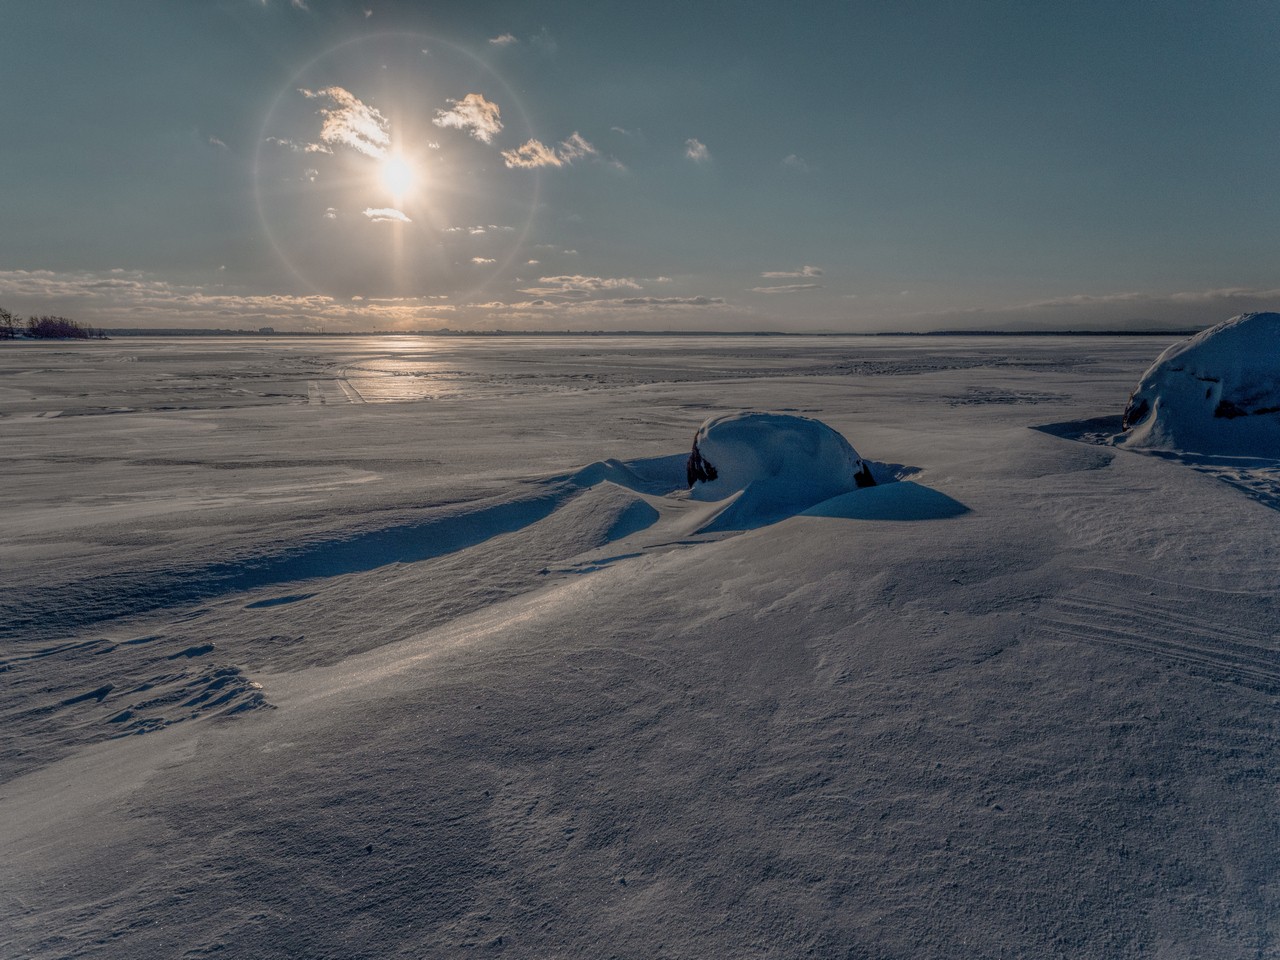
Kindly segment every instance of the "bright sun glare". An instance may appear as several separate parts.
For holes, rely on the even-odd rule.
[[[409,162],[401,154],[391,154],[382,160],[379,169],[379,174],[382,184],[390,194],[398,199],[409,193],[415,185],[417,180],[417,173]]]

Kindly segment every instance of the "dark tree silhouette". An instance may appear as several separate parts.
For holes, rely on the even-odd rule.
[[[88,339],[97,335],[93,328],[63,317],[49,315],[37,316],[33,315],[28,319],[27,328],[28,335],[34,338],[45,339]]]

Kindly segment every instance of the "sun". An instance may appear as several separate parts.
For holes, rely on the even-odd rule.
[[[418,181],[418,173],[410,162],[400,153],[390,153],[380,161],[378,173],[381,183],[388,193],[398,200],[412,192]]]

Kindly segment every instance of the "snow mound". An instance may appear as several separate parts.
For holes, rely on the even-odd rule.
[[[1241,314],[1167,348],[1142,376],[1124,412],[1125,447],[1167,449],[1207,454],[1280,457],[1280,312]]]
[[[754,412],[744,412],[707,419],[699,428],[685,469],[693,500],[714,501],[735,497],[708,529],[738,529],[762,525],[795,514],[828,499],[875,484],[870,468],[842,435],[820,421],[799,416]]]

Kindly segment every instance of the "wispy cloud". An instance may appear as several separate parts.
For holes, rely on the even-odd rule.
[[[491,233],[514,233],[516,228],[510,225],[496,224],[479,224],[470,226],[454,225],[440,228],[442,233],[452,235],[459,235],[464,234],[472,236],[481,236]]]
[[[531,139],[516,149],[501,151],[507,168],[534,168],[548,166],[556,167],[564,165],[554,148],[550,147],[536,139]]]
[[[794,293],[802,291],[821,288],[821,284],[810,283],[805,284],[792,284],[771,286],[755,287],[751,288],[751,292],[763,294],[783,294]]]
[[[538,33],[529,38],[530,45],[544,54],[550,56],[556,53],[558,49],[558,44],[547,28],[543,26]]]
[[[804,159],[793,153],[786,156],[781,162],[782,166],[797,172],[806,174],[810,172],[810,166]]]
[[[310,8],[306,0],[291,0],[291,6],[296,9],[304,11],[310,12]]]
[[[531,139],[517,149],[501,151],[507,168],[561,167],[587,156],[598,156],[598,150],[576,131],[555,147],[550,147],[538,140]]]
[[[896,314],[899,324],[910,322],[914,329],[991,329],[1014,330],[1054,329],[1124,329],[1202,328],[1237,314],[1258,311],[1274,311],[1280,308],[1280,288],[1225,287],[1205,290],[1162,293],[1147,291],[1123,291],[1101,294],[1083,293],[1036,300],[1011,305],[971,307],[964,309]]]
[[[350,297],[231,292],[225,288],[226,272],[219,273],[216,287],[174,283],[143,272],[118,269],[109,271],[0,270],[0,303],[22,312],[61,313],[100,327],[202,327],[253,329],[266,324],[282,329],[342,330],[375,329],[430,329],[446,325],[459,329],[518,328],[537,329],[553,323],[556,328],[599,329],[615,324],[629,328],[651,316],[655,324],[666,325],[682,311],[727,323],[734,314],[720,297],[704,296],[657,298],[614,295],[637,281],[624,278],[570,276],[545,279],[565,282],[556,285],[594,288],[599,292],[586,298],[532,296],[511,302],[498,299],[483,303],[450,304],[438,296],[380,296],[377,290]]]
[[[271,136],[266,138],[264,142],[295,152],[322,154],[333,154],[332,149],[324,144],[312,142],[300,142],[288,139]]]
[[[505,33],[489,39],[489,44],[500,47],[510,46],[519,42],[517,38],[512,33]]]
[[[443,128],[454,128],[466,131],[476,139],[487,144],[492,142],[494,136],[503,129],[498,105],[486,99],[483,95],[476,93],[468,93],[460,100],[449,100],[450,109],[439,109],[432,123]]]
[[[393,222],[412,223],[411,219],[403,212],[394,208],[366,208],[362,213],[373,222]]]
[[[821,277],[823,273],[822,269],[812,266],[806,265],[796,270],[786,271],[774,271],[764,272],[759,275],[763,278],[768,279],[801,278],[810,278]]]
[[[623,298],[620,302],[625,305],[632,306],[707,306],[725,303],[724,298],[718,297],[694,296],[692,297],[643,297]]]
[[[685,156],[696,163],[702,164],[710,162],[711,158],[710,152],[707,146],[696,138],[690,138],[685,141]]]
[[[558,153],[566,163],[587,156],[595,156],[598,152],[595,147],[583,138],[576,130],[570,137],[560,143]]]
[[[216,136],[210,135],[208,138],[208,143],[213,146],[222,150],[229,150],[228,145],[222,140]]]
[[[397,309],[364,306],[352,307],[325,295],[239,294],[219,292],[197,285],[173,283],[142,272],[118,269],[105,272],[28,270],[0,271],[0,296],[10,303],[16,300],[34,312],[62,312],[99,326],[150,327],[194,326],[255,328],[265,323],[287,327],[306,322],[320,327],[349,328],[412,317],[415,323],[451,307],[426,303],[423,298]]]
[[[633,278],[612,278],[577,275],[540,277],[538,283],[542,285],[521,290],[532,296],[581,297],[604,291],[641,290],[641,285]]]
[[[323,215],[325,219],[334,220],[332,219],[337,219],[338,215],[337,209],[333,207],[328,207]]]
[[[378,110],[366,104],[342,87],[331,86],[315,91],[301,88],[300,92],[308,98],[328,102],[318,111],[324,120],[319,139],[326,144],[348,146],[370,157],[381,158],[390,146],[389,121]]]
[[[477,256],[471,258],[471,263],[478,265],[485,265],[492,264],[497,261],[493,258],[488,258]]]

